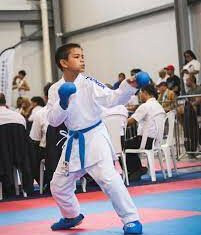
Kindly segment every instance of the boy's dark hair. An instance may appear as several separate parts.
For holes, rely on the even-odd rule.
[[[48,97],[48,93],[49,89],[54,83],[49,82],[44,86],[43,91],[45,97]]]
[[[0,93],[0,105],[6,105],[6,101],[5,96],[3,93]]]
[[[55,60],[58,67],[62,70],[63,70],[62,65],[61,67],[60,60],[63,59],[68,59],[69,53],[70,55],[70,50],[74,48],[81,48],[81,46],[79,44],[75,43],[68,43],[70,44],[66,44],[58,48],[55,54]]]
[[[44,107],[45,105],[45,103],[42,97],[38,96],[34,96],[36,97],[32,97],[31,100],[33,102],[37,103],[37,105]]]
[[[157,100],[158,98],[158,94],[156,88],[151,84],[150,84],[146,86],[142,88],[141,87],[141,91],[145,91],[146,92],[150,95],[156,98]]]
[[[26,76],[26,74],[25,70],[21,70],[17,73],[20,74],[23,76]]]

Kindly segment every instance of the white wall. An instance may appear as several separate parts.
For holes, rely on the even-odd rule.
[[[121,17],[132,14],[142,11],[168,4],[173,2],[173,0],[61,0],[63,12],[64,31],[66,32],[103,22]]]
[[[29,93],[29,97],[35,96],[39,96],[43,95],[43,87],[45,83],[44,77],[43,74],[43,67],[44,69],[42,57],[43,57],[42,43],[38,41],[31,42],[31,41],[23,44],[16,48],[16,57],[17,59],[15,64],[15,68],[16,74],[18,70],[24,69],[27,73],[27,80],[30,85],[31,89]]]
[[[103,82],[113,83],[117,78],[118,72],[124,72],[128,77],[130,74],[130,70],[137,67],[141,68],[150,73],[153,79],[157,80],[159,70],[168,64],[174,64],[178,71],[178,55],[176,29],[174,11],[169,10],[165,12],[134,20],[117,25],[101,29],[71,37],[67,42],[77,42],[81,44],[85,51],[86,65],[86,72],[96,77]],[[113,0],[87,0],[83,1],[77,0],[62,0],[64,32],[67,32],[107,21],[139,12],[168,4],[173,3],[173,0]]]
[[[125,72],[128,76],[130,70],[135,67],[141,68],[145,71],[149,72],[154,80],[157,80],[158,76],[158,71],[165,66],[169,64],[174,64],[178,70],[178,54],[174,14],[173,10],[166,13],[164,13],[138,20],[134,20],[114,27],[98,30],[73,37],[69,41],[79,42],[83,47],[85,51],[86,67],[87,73],[94,75],[103,82],[108,82],[113,83],[117,78],[117,74],[120,72]]]
[[[190,10],[191,28],[192,47],[192,48],[199,60],[200,62],[201,60],[201,25],[200,27],[201,19],[201,3],[200,3],[193,5]]]
[[[42,43],[38,41],[34,41],[30,42],[26,42],[17,47],[16,50],[14,68],[15,75],[20,70],[24,69],[27,73],[27,80],[30,85],[31,89],[29,93],[29,97],[31,97],[37,95],[42,95],[43,93],[43,86],[45,82],[43,76],[43,72],[42,47]],[[0,35],[1,33],[0,42],[0,51],[4,50],[4,49],[12,46],[21,40],[20,38],[21,36],[20,26],[19,23],[0,23]]]

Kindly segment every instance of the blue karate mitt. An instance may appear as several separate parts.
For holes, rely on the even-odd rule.
[[[58,91],[59,96],[60,100],[60,105],[62,108],[63,109],[67,109],[68,105],[68,101],[70,96],[76,92],[76,87],[73,82],[65,82],[65,83],[61,85]]]

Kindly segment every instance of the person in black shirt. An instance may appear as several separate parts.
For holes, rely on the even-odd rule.
[[[173,65],[169,65],[164,69],[168,72],[167,73],[169,76],[166,81],[167,83],[168,89],[174,91],[177,96],[181,95],[180,94],[180,78],[176,75],[175,74],[175,67]]]
[[[113,89],[115,90],[118,89],[122,81],[125,80],[126,77],[124,73],[119,73],[118,77],[118,81],[113,85]]]

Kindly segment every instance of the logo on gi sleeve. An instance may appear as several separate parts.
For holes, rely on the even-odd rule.
[[[88,77],[85,78],[88,79],[93,82],[100,87],[104,89],[106,86],[102,83],[94,78]]]

